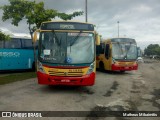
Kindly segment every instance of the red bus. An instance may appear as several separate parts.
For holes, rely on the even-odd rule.
[[[40,29],[35,32],[34,35],[34,41],[38,40],[39,45],[38,46],[38,53],[37,70],[38,82],[39,84],[50,85],[71,85],[86,86],[90,86],[94,85],[95,81],[96,64],[95,53],[96,43],[98,44],[100,40],[99,41],[99,37],[97,34],[94,29],[94,25],[93,24],[78,22],[73,22],[61,21],[55,22],[51,21],[49,22],[43,22],[41,25]]]
[[[135,39],[127,38],[112,38],[110,39],[104,40],[101,44],[97,46],[97,50],[96,65],[97,63],[96,67],[103,71],[103,70],[114,71],[118,71],[123,72],[127,71],[136,70],[138,69],[137,58],[138,57],[137,46]]]

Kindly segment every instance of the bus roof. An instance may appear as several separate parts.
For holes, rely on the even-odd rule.
[[[129,42],[136,43],[135,39],[129,38],[110,38],[101,42]]]
[[[42,22],[40,28],[42,30],[77,30],[84,31],[82,30],[87,31],[94,31],[94,25],[89,23],[82,22],[70,21],[45,21],[47,22]]]
[[[64,24],[64,22],[68,23],[66,22],[71,23],[71,22],[74,23],[80,23],[87,24],[91,24],[93,23],[84,22],[76,21],[66,20],[68,21],[64,21],[60,20],[62,21],[45,21],[41,23],[45,23],[56,22],[63,22]]]

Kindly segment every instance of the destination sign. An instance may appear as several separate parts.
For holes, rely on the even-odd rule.
[[[60,24],[60,29],[75,29],[74,25],[64,24]]]
[[[84,23],[74,22],[45,22],[47,23],[42,23],[40,28],[42,29],[40,30],[83,30],[90,31],[94,31],[94,26],[91,24]]]
[[[136,43],[135,39],[127,38],[115,38],[111,39],[111,42],[125,42],[132,43]]]
[[[92,34],[88,33],[68,33],[68,36],[78,36],[76,35],[81,36],[92,36]]]

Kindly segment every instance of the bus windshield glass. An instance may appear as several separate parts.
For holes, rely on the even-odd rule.
[[[40,40],[39,45],[40,45],[39,50],[39,57],[41,61],[46,62],[52,63],[71,64],[90,63],[94,61],[94,37],[93,33],[85,33],[81,32],[77,33],[71,32],[57,32],[52,31],[48,32],[41,32],[40,36]]]
[[[112,44],[112,55],[114,59],[121,60],[133,60],[137,59],[137,47],[135,43],[131,43],[130,41],[130,43],[124,42],[115,42],[113,43]]]

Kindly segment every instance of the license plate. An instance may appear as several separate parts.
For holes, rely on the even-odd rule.
[[[129,67],[125,67],[125,69],[129,69]]]
[[[60,81],[62,82],[69,82],[71,81],[67,79],[63,79],[63,80]]]

